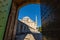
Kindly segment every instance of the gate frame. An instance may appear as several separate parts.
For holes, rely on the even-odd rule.
[[[28,4],[40,4],[40,0],[25,0],[27,1],[23,0],[12,0],[11,9],[8,19],[7,26],[6,27],[6,31],[4,36],[4,40],[14,40],[15,38],[16,31],[17,23],[18,13],[18,9],[19,9],[23,6],[27,5]]]

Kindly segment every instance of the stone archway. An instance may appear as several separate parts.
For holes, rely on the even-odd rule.
[[[4,40],[14,40],[16,32],[17,19],[18,13],[17,12],[19,8],[23,6],[31,3],[31,4],[34,3],[32,4],[36,3],[40,4],[40,0],[12,0],[12,4],[10,13],[8,21],[6,30]]]

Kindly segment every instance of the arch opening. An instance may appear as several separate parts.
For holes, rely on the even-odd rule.
[[[39,40],[40,39],[42,40],[42,35],[40,31],[40,27],[41,27],[41,11],[40,11],[40,4],[28,4],[28,5],[26,5],[18,9],[18,19],[17,20],[18,20],[17,29],[16,29],[16,36],[19,36],[19,37],[15,37],[16,38],[16,40],[18,39],[24,40],[27,34],[30,34],[33,35],[33,38],[32,38],[33,40]],[[24,34],[22,35],[22,38],[19,38],[21,36],[21,34]],[[27,37],[29,37],[28,35]],[[23,35],[25,35],[23,36]],[[37,38],[36,37],[37,36]],[[18,35],[19,34],[19,35]],[[20,36],[19,36],[20,35]],[[35,35],[36,35],[36,36]],[[38,35],[38,36],[37,35]]]

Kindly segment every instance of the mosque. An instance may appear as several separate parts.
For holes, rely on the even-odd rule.
[[[27,16],[24,16],[26,17],[22,17],[24,18],[19,20],[18,21],[17,27],[15,40],[21,40],[19,39],[24,40],[41,40],[41,38],[42,40],[41,35],[37,28],[37,22],[35,22],[32,20]]]
[[[29,30],[32,32],[36,32],[37,33],[38,32],[37,25],[37,19],[35,22],[32,20],[30,20],[32,19],[27,16],[23,17],[23,19],[18,20],[24,23],[23,25],[25,24],[28,25]],[[25,32],[26,29],[27,30],[26,26],[23,26],[22,31],[23,30],[24,30],[23,32]],[[25,30],[23,29],[26,28],[25,29]],[[21,26],[20,25],[20,27],[21,27]]]

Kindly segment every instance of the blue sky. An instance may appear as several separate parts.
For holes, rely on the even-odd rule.
[[[38,21],[37,25],[40,26],[41,26],[41,13],[40,8],[40,4],[28,4],[30,5],[26,5],[19,9],[18,12],[18,20],[21,19],[26,16],[30,17],[34,22],[36,19],[36,15],[37,17],[37,21]]]

